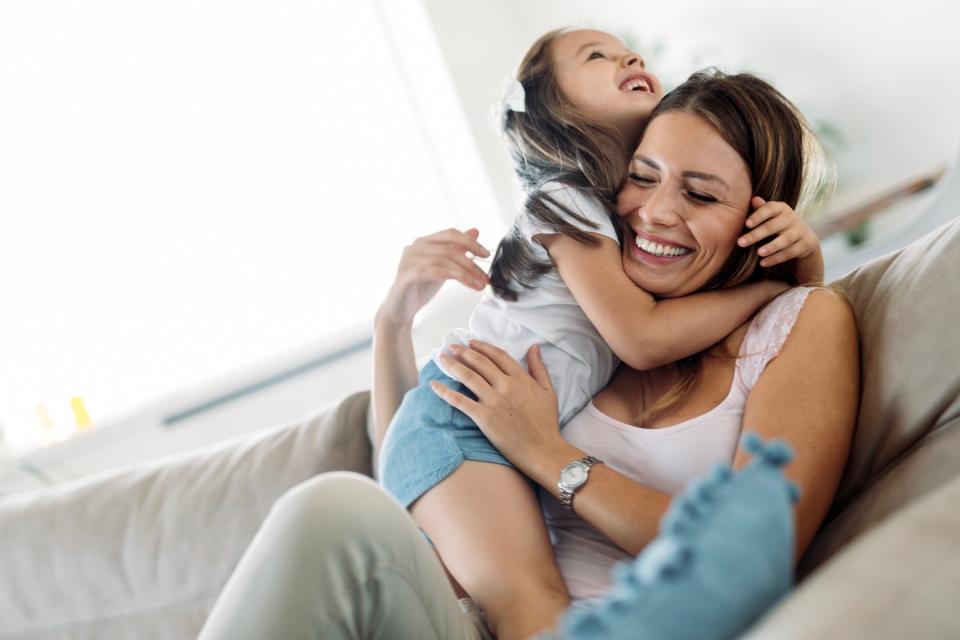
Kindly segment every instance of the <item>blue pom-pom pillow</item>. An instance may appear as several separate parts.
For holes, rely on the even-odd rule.
[[[724,640],[736,637],[791,588],[794,547],[793,505],[800,495],[795,485],[784,477],[781,469],[793,456],[789,446],[781,441],[764,444],[756,435],[747,434],[743,444],[754,456],[749,465],[737,473],[727,465],[719,465],[710,475],[696,479],[673,502],[660,523],[660,533],[634,561],[615,567],[615,583],[602,597],[575,603],[563,616],[554,635],[542,636],[572,640]]]

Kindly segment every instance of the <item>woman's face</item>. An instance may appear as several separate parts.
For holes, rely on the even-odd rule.
[[[577,30],[560,35],[552,43],[551,50],[557,82],[562,93],[587,117],[616,126],[632,145],[638,134],[642,124],[662,97],[663,90],[657,78],[645,70],[644,62],[640,55],[629,50],[623,42],[607,33],[591,30]]]
[[[623,266],[627,274],[639,287],[659,297],[677,297],[697,291],[709,281],[725,263],[744,227],[752,192],[748,167],[744,161],[711,124],[699,116],[681,112],[671,112],[656,117],[648,126],[631,161],[628,178],[618,195],[617,206],[624,232]]]

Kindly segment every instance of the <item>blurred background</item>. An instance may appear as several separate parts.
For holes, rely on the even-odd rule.
[[[448,226],[481,228],[481,241],[492,248],[511,220],[518,191],[493,116],[503,84],[532,40],[560,25],[610,30],[640,52],[668,88],[703,66],[758,73],[776,84],[813,122],[837,165],[839,188],[813,222],[823,233],[829,274],[840,275],[865,246],[902,235],[922,217],[940,172],[960,151],[960,87],[955,68],[960,59],[960,13],[946,0],[770,3],[751,0],[659,2],[544,0],[452,0],[254,1],[6,0],[0,8],[0,495],[161,454],[170,454],[302,416],[354,390],[368,388],[371,318],[392,277],[402,248],[416,237]],[[451,285],[428,313],[420,334],[428,337],[462,318],[470,296]]]

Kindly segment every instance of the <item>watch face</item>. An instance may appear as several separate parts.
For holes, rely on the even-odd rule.
[[[586,477],[586,470],[582,465],[574,464],[563,469],[561,473],[561,481],[566,485],[570,487],[575,487],[583,483]]]

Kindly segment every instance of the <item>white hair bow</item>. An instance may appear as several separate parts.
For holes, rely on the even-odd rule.
[[[525,92],[522,84],[517,79],[510,79],[505,84],[503,88],[502,101],[505,111],[525,112]]]

